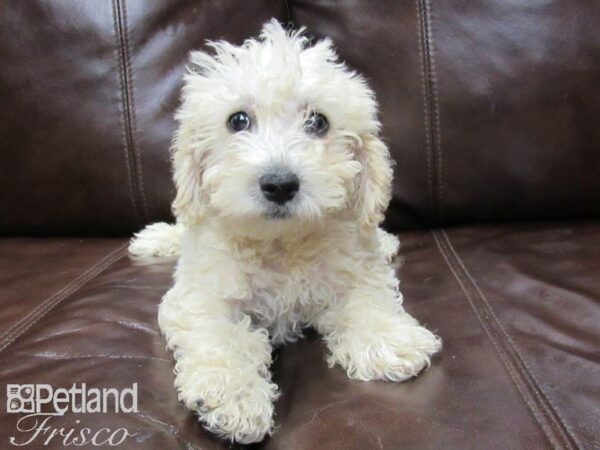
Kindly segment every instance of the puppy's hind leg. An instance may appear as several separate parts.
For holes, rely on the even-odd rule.
[[[184,226],[180,223],[174,224],[169,224],[162,222],[146,226],[143,230],[135,234],[130,243],[128,250],[131,255],[142,257],[148,257],[169,256],[178,255],[180,251],[180,244],[181,236],[184,230]]]

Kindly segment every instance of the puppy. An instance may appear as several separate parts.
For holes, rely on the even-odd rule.
[[[274,20],[265,24],[260,36],[236,47],[226,42],[211,42],[212,53],[192,52],[177,118],[179,125],[173,144],[173,169],[177,193],[173,205],[177,225],[155,224],[138,233],[131,243],[130,253],[141,256],[180,254],[172,286],[159,307],[159,325],[176,360],[175,381],[180,400],[197,413],[205,427],[223,437],[243,443],[258,442],[273,431],[273,403],[279,394],[269,372],[272,346],[297,339],[305,326],[313,326],[323,337],[329,349],[328,365],[340,365],[352,379],[405,381],[429,365],[431,355],[440,349],[442,341],[403,310],[397,279],[390,262],[398,247],[397,239],[378,228],[390,198],[392,171],[388,150],[380,138],[376,101],[365,80],[340,62],[328,38],[311,45],[301,31],[287,32]]]

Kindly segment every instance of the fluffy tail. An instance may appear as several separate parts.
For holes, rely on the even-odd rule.
[[[130,243],[128,250],[131,255],[142,257],[148,257],[169,256],[178,255],[180,251],[180,245],[181,235],[184,228],[182,224],[169,224],[162,222],[146,226],[143,230],[135,234]]]

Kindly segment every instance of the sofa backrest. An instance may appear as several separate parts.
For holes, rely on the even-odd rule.
[[[170,175],[169,150],[182,75],[189,50],[201,47],[206,39],[226,39],[237,42],[257,33],[262,23],[271,17],[305,26],[317,37],[332,36],[343,59],[369,79],[379,98],[385,137],[396,161],[394,196],[385,224],[392,229],[472,222],[600,218],[600,26],[600,8],[586,0],[557,0],[546,2],[419,0],[413,2],[352,0],[336,2],[325,0],[256,0],[250,1],[122,0],[87,2],[76,0],[1,1],[0,7],[0,232],[4,234],[127,234],[152,221],[170,219],[170,202],[174,194]]]

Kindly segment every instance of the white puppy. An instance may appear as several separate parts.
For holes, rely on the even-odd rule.
[[[329,364],[342,366],[353,379],[403,381],[420,373],[442,342],[403,310],[396,275],[389,262],[399,246],[397,239],[378,228],[390,197],[392,171],[387,146],[380,140],[376,101],[365,80],[341,63],[327,38],[312,45],[301,32],[288,33],[275,20],[265,24],[259,39],[249,39],[240,47],[224,42],[209,43],[213,53],[193,52],[177,117],[179,127],[174,140],[173,166],[177,193],[173,206],[178,225],[152,224],[132,240],[130,253],[141,256],[180,254],[173,285],[159,307],[159,324],[175,357],[176,388],[187,408],[197,411],[203,424],[216,434],[244,443],[259,441],[273,430],[273,402],[279,393],[270,375],[272,345],[295,340],[304,326],[312,326],[322,334],[330,351]]]

